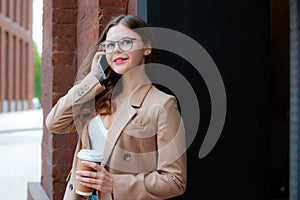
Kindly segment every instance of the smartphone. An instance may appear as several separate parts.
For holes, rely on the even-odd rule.
[[[98,60],[97,62],[97,66],[101,74],[101,77],[104,81],[107,77],[105,73],[105,70],[108,66],[108,64],[106,60],[102,55]],[[102,67],[104,66],[105,68]]]

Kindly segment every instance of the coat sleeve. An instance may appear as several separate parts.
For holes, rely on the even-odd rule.
[[[186,179],[187,174],[186,169],[186,149],[185,134],[183,122],[178,110],[177,104],[175,98],[169,98],[159,110],[157,129],[157,168],[155,171],[142,173],[136,175],[130,174],[114,174],[114,178],[113,195],[115,200],[130,199],[142,200],[151,199],[166,199],[183,194],[186,188]]]
[[[66,95],[60,98],[55,105],[48,114],[45,121],[47,127],[51,132],[61,134],[72,133],[76,132],[76,126],[74,118],[76,117],[83,103],[87,102],[93,98],[98,94],[105,89],[99,82],[97,78],[90,72],[81,82],[75,85],[68,91]]]

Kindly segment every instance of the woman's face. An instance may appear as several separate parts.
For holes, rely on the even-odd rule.
[[[133,31],[125,26],[120,24],[110,28],[108,32],[107,31],[106,41],[113,42],[110,46],[113,50],[110,54],[106,54],[107,61],[113,70],[117,73],[122,75],[134,68],[141,65],[145,63],[145,56],[151,52],[151,49],[149,45],[145,45],[138,34]],[[125,47],[126,50],[126,46],[130,48],[130,41],[132,41],[132,48],[128,51],[124,51],[118,46],[118,41],[121,40],[119,43],[121,47]]]

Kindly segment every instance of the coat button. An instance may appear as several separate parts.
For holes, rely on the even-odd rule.
[[[69,184],[69,190],[71,190],[72,192],[73,188],[73,184]]]
[[[127,153],[126,152],[123,156],[123,158],[125,161],[129,161],[131,158],[131,154]]]

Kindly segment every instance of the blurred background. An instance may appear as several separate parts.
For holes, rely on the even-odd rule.
[[[1,163],[0,168],[1,174],[0,195],[0,199],[15,199],[22,200],[27,199],[27,185],[29,181],[40,181],[41,177],[41,150],[43,115],[41,105],[41,68],[42,40],[43,32],[42,28],[43,10],[43,0],[38,0],[2,1],[0,3],[0,46],[0,103],[0,157]]]

